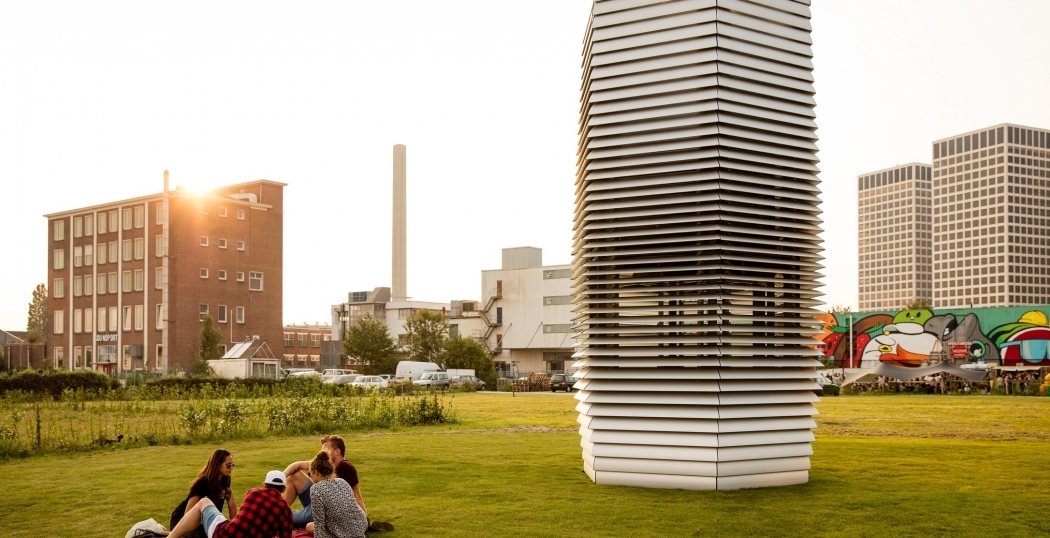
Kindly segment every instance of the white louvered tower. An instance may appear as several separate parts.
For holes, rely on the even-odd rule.
[[[584,469],[595,483],[663,488],[730,489],[806,483],[815,423],[817,344],[821,250],[809,0],[595,0],[584,43],[579,155],[576,195],[573,283],[576,295],[578,406]]]

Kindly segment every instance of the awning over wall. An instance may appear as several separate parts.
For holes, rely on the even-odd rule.
[[[937,373],[946,373],[971,381],[980,381],[985,379],[987,371],[964,369],[948,363],[941,363],[919,368],[903,367],[884,363],[869,370],[849,374],[841,384],[845,385],[857,382],[869,382],[880,376],[901,380],[910,380],[923,377]]]

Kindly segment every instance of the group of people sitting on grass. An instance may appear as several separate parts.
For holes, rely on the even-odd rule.
[[[187,498],[172,512],[170,537],[211,538],[246,537],[274,537],[287,538],[313,536],[320,538],[364,538],[366,530],[393,531],[390,523],[370,522],[367,517],[355,467],[344,458],[345,444],[340,436],[325,436],[320,439],[321,449],[312,460],[292,463],[284,471],[274,470],[267,473],[261,487],[248,490],[240,504],[234,496],[231,486],[234,463],[232,453],[223,449],[215,450],[191,486]],[[290,509],[296,498],[301,502],[302,510]],[[225,505],[229,519],[221,515]]]

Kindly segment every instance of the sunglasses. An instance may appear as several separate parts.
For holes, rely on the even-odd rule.
[[[228,469],[233,469],[235,465],[236,464],[232,462],[230,463],[225,464],[225,468]]]

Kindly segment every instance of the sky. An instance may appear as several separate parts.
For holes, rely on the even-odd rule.
[[[499,267],[502,247],[540,246],[545,264],[570,263],[582,42],[591,0],[314,2],[0,2],[0,228],[5,231],[0,277],[0,328],[23,331],[33,287],[47,278],[46,213],[161,192],[164,169],[170,171],[172,184],[199,190],[258,179],[286,182],[284,223],[284,322],[328,322],[328,306],[346,300],[347,293],[390,285],[391,169],[393,144],[408,146],[408,293],[416,300],[482,299],[480,271]],[[857,305],[856,177],[863,173],[914,161],[930,163],[932,140],[1003,122],[1050,128],[1050,70],[1045,68],[1050,4],[1044,0],[815,0],[812,7],[819,152],[823,193],[826,303]]]

